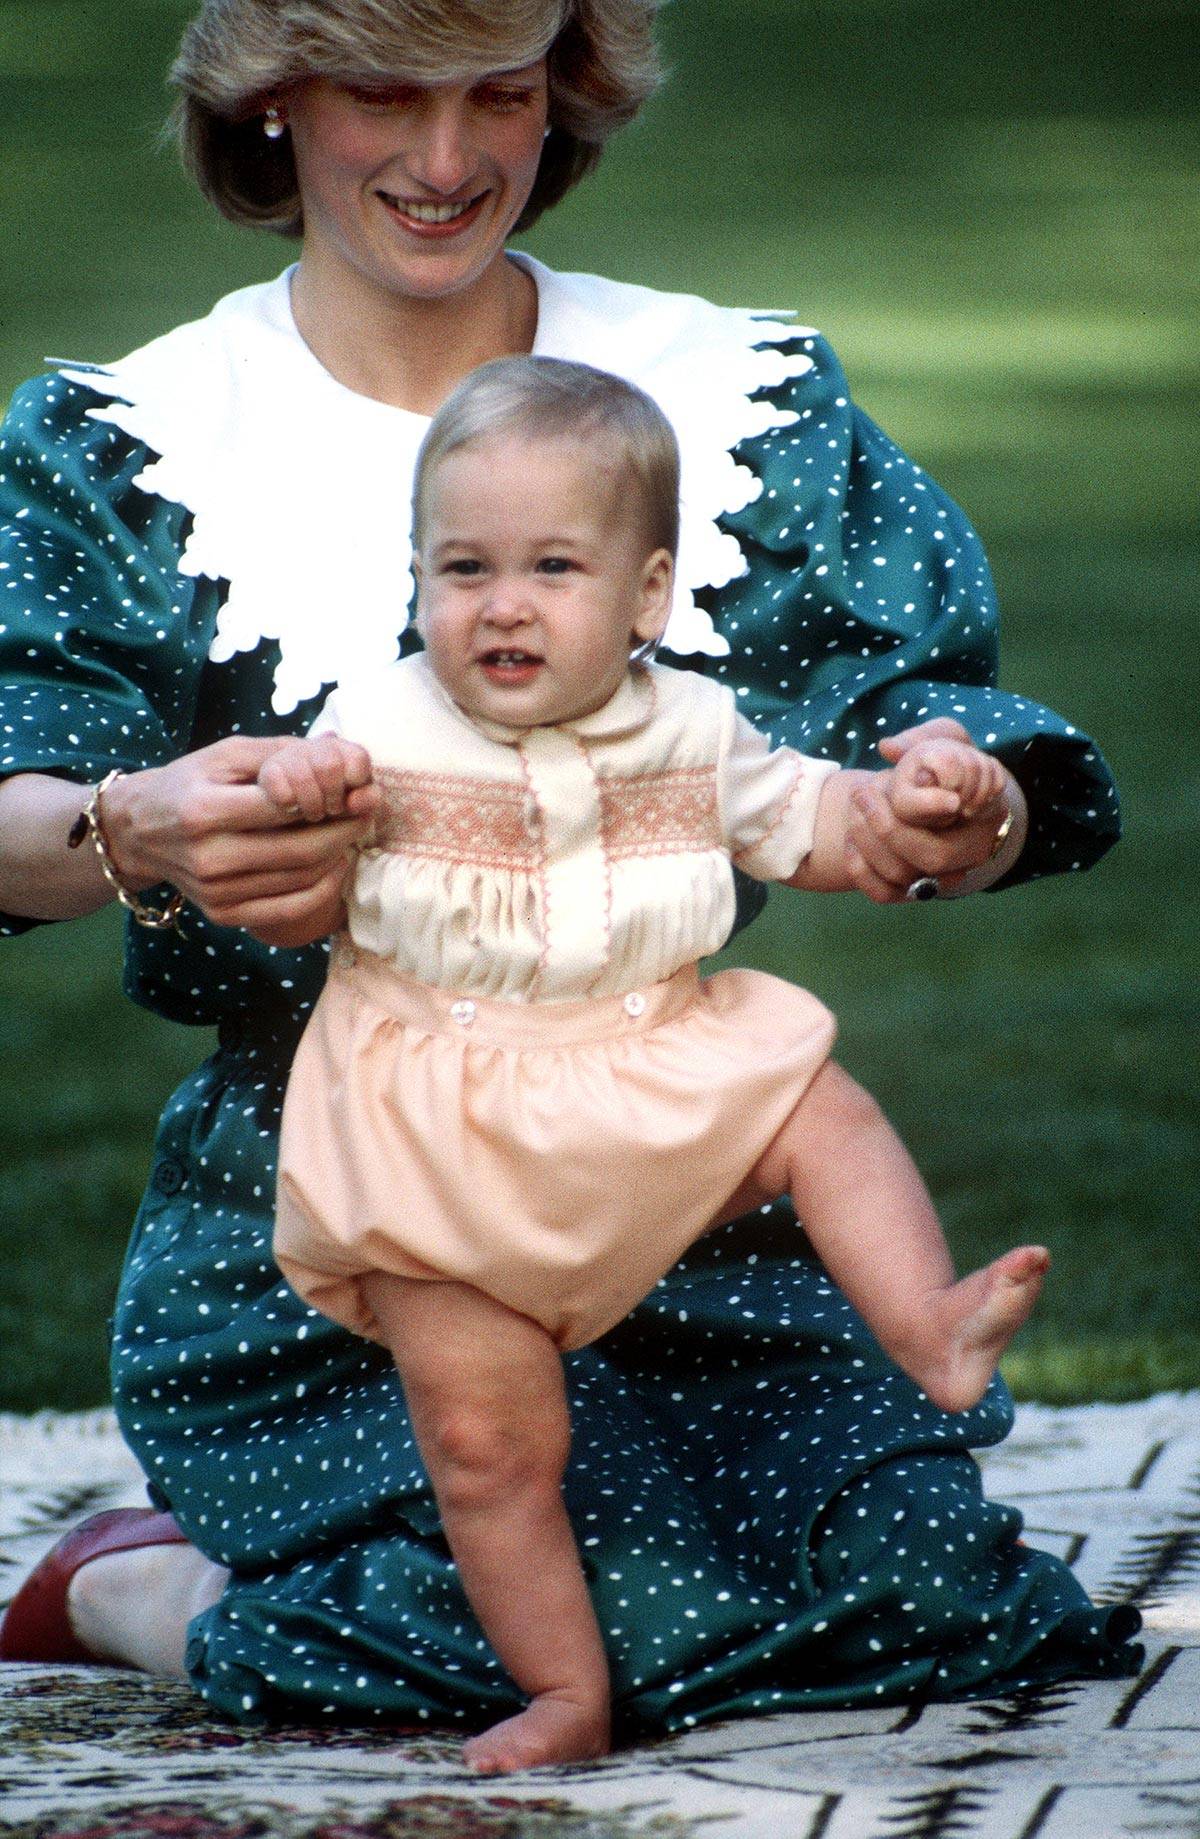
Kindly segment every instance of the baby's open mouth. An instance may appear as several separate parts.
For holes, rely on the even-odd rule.
[[[542,666],[544,661],[540,656],[518,648],[494,648],[479,654],[477,661],[484,673],[493,683],[527,683]]]

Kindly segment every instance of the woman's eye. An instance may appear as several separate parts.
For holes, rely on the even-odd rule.
[[[535,88],[494,85],[489,84],[476,89],[473,93],[475,100],[482,106],[495,112],[506,113],[515,112],[528,105],[537,93]]]
[[[415,86],[399,84],[384,86],[346,82],[341,85],[343,92],[359,106],[383,110],[410,106],[418,93]]]

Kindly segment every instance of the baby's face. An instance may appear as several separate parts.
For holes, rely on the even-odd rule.
[[[442,459],[427,483],[420,555],[417,621],[432,668],[455,702],[468,714],[521,728],[572,720],[602,706],[616,690],[627,672],[631,647],[660,635],[670,606],[672,564],[665,549],[647,553],[645,525],[624,465],[599,442],[588,448],[571,439],[540,441],[505,436],[466,445]]]

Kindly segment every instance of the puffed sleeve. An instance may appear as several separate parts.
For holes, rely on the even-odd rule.
[[[853,766],[878,767],[877,742],[882,736],[938,716],[953,717],[1011,769],[1030,801],[1030,837],[1008,883],[1094,863],[1120,834],[1116,793],[1103,756],[1084,733],[1035,701],[997,689],[997,616],[992,580],[980,542],[959,508],[852,403],[838,361],[822,339],[804,334],[797,340],[814,362],[811,371],[786,386],[793,424],[743,444],[736,455],[762,479],[762,493],[746,510],[723,520],[742,545],[749,571],[717,595],[711,609],[732,649],[714,673],[735,687],[742,711],[777,742]]]
[[[723,739],[718,774],[722,826],[735,867],[759,881],[783,881],[793,875],[812,849],[817,807],[825,779],[838,769],[835,761],[805,756],[788,747],[772,748],[764,734],[738,713],[730,704]]]
[[[85,388],[52,374],[18,390],[0,432],[0,775],[42,772],[88,783],[116,767],[131,770],[164,763],[184,749],[192,726],[199,675],[208,649],[216,600],[214,584],[187,580],[175,570],[186,511],[139,490],[132,481],[148,459],[144,448],[112,426],[87,416],[99,399]],[[0,933],[22,932],[33,922],[0,918]]]

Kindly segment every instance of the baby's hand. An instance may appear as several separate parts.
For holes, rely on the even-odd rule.
[[[361,796],[361,788],[372,787],[372,763],[364,747],[327,732],[314,738],[298,739],[272,753],[259,770],[257,784],[287,818],[313,823],[348,815],[363,816],[372,808],[373,800]]]
[[[1006,778],[999,761],[964,741],[948,738],[930,738],[909,748],[885,777],[885,794],[898,821],[923,830],[941,830],[972,819],[1004,794]]]

